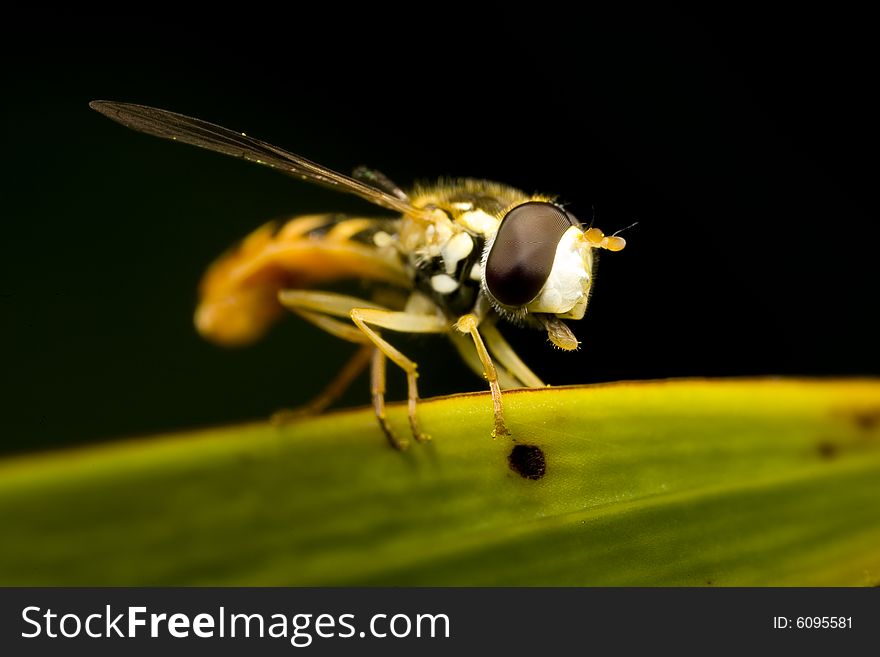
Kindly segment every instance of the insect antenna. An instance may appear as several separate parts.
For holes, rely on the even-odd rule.
[[[634,222],[628,226],[618,230],[610,236],[613,237],[619,235],[619,234],[636,226],[641,222],[637,221]]]

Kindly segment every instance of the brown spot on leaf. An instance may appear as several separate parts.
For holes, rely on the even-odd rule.
[[[880,409],[877,408],[873,409],[863,409],[852,412],[851,415],[852,420],[858,428],[864,431],[870,431],[880,426]]]
[[[824,460],[831,460],[837,456],[840,447],[828,440],[821,440],[817,446],[817,451],[820,457]]]
[[[520,444],[514,447],[508,457],[509,466],[515,472],[524,478],[535,480],[541,479],[546,473],[546,462],[543,450],[537,446]]]
[[[880,428],[880,407],[866,407],[854,407],[839,408],[833,411],[834,415],[853,425],[857,429],[869,433]]]

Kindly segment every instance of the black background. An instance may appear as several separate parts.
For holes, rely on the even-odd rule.
[[[868,16],[819,13],[782,14],[574,13],[546,7],[443,5],[421,10],[371,6],[297,9],[289,19],[243,10],[196,23],[169,16],[96,17],[57,15],[7,21],[3,43],[3,218],[0,267],[1,451],[17,451],[254,418],[305,400],[330,379],[352,349],[291,318],[254,348],[229,352],[200,341],[191,326],[196,284],[205,266],[231,243],[271,217],[322,211],[369,212],[364,202],[303,184],[241,162],[128,132],[86,108],[92,98],[132,101],[171,109],[253,134],[343,172],[363,163],[378,168],[403,185],[444,176],[488,177],[531,191],[558,193],[576,214],[610,233],[630,225],[627,250],[603,256],[589,313],[574,327],[584,346],[576,355],[553,351],[540,333],[509,333],[538,373],[554,384],[681,376],[798,375],[871,375],[880,372],[876,335],[877,169],[876,39]],[[399,338],[399,344],[421,363],[423,396],[477,389],[482,385],[440,340]],[[350,405],[368,401],[363,380],[343,400]]]

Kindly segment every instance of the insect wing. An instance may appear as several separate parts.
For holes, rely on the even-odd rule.
[[[290,175],[335,189],[352,193],[376,205],[415,217],[430,220],[429,213],[422,209],[416,208],[402,199],[265,142],[199,119],[164,110],[136,104],[105,101],[92,101],[89,106],[108,118],[134,130],[158,137],[188,144],[273,168]]]

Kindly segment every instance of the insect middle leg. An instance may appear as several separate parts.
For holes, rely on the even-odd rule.
[[[420,429],[416,414],[418,395],[416,382],[417,374],[416,364],[387,342],[372,326],[410,333],[444,333],[448,331],[448,324],[442,316],[392,311],[361,299],[338,294],[312,291],[285,290],[279,293],[281,303],[308,320],[338,337],[355,342],[368,342],[375,346],[372,362],[371,389],[375,413],[380,425],[393,447],[403,449],[407,443],[396,437],[386,419],[384,402],[385,386],[385,357],[389,358],[406,372],[408,385],[408,411],[411,429],[415,439],[421,441],[429,439]],[[344,324],[333,317],[349,317],[356,326]]]
[[[420,443],[430,438],[421,431],[417,417],[416,409],[418,400],[417,377],[417,364],[383,339],[373,326],[401,332],[418,333],[446,333],[449,327],[445,318],[435,315],[425,315],[368,308],[353,308],[350,312],[350,316],[355,325],[366,334],[382,354],[382,359],[377,355],[374,359],[374,367],[379,361],[384,369],[384,357],[388,358],[406,372],[408,388],[408,414],[413,437]],[[381,424],[384,418],[384,390],[379,390],[374,386],[374,405]],[[374,384],[378,381],[378,375],[374,380]]]

